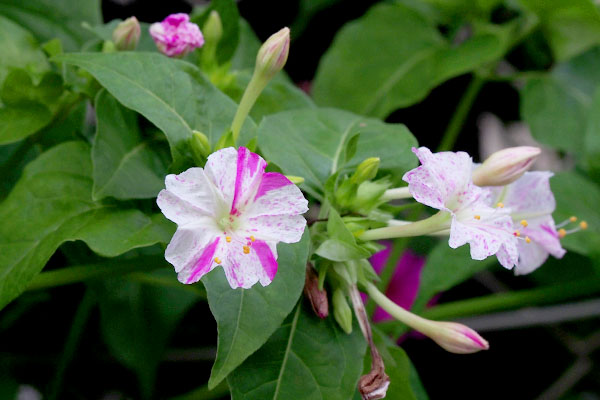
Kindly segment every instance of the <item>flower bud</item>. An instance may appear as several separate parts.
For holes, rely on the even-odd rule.
[[[474,330],[462,324],[451,322],[445,322],[429,321],[433,326],[424,333],[446,350],[453,353],[462,354],[474,353],[483,350],[489,349],[489,343]]]
[[[210,147],[210,143],[206,135],[201,132],[194,130],[189,142],[193,154],[197,161],[203,160],[209,155],[211,151]]]
[[[117,26],[113,32],[112,37],[117,49],[122,51],[127,50],[134,50],[137,46],[141,34],[141,30],[140,25],[136,17],[132,16],[117,25]]]
[[[223,28],[221,19],[218,12],[212,9],[203,27],[204,36],[207,44],[216,45],[220,40],[222,36],[223,32]]]
[[[319,278],[314,269],[310,264],[307,264],[305,282],[304,293],[310,302],[314,312],[320,318],[326,318],[329,314],[327,293],[325,289],[319,289]]]
[[[360,184],[365,181],[372,180],[376,176],[380,163],[380,158],[376,157],[372,157],[366,159],[357,166],[356,170],[349,180],[356,184]]]
[[[339,289],[335,289],[332,297],[333,309],[333,314],[335,319],[342,329],[349,335],[352,331],[352,311],[350,307],[347,302],[346,296],[344,295],[343,290],[338,288]]]
[[[261,47],[258,52],[256,60],[256,69],[255,73],[262,75],[265,79],[269,80],[284,67],[288,57],[290,42],[290,32],[289,28],[285,27],[268,38]]]
[[[298,176],[286,175],[286,179],[287,177],[292,183],[297,185],[302,183],[306,180],[302,177]]]
[[[531,166],[537,157],[542,152],[539,148],[527,146],[522,146],[518,147],[508,148],[496,152],[486,159],[482,165],[473,172],[473,182],[479,186],[503,186],[512,183],[523,175]]]
[[[159,23],[155,23],[150,26],[150,33],[160,52],[170,57],[182,57],[196,48],[201,47],[204,43],[204,38],[197,24],[189,22],[189,17],[187,14],[179,13],[177,14],[172,14]]]

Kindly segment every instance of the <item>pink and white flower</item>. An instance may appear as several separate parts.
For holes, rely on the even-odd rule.
[[[490,190],[478,187],[473,184],[471,176],[473,167],[471,157],[465,152],[442,152],[433,154],[428,148],[422,147],[412,149],[421,162],[420,166],[406,173],[403,178],[409,185],[410,194],[419,202],[447,213],[450,231],[449,246],[455,249],[469,242],[472,259],[481,260],[495,254],[502,265],[510,270],[518,261],[517,240],[513,234],[513,222],[507,211],[502,209],[495,209],[489,206]]]
[[[189,23],[189,15],[182,13],[176,14],[172,14],[165,18],[162,22],[152,24],[149,29],[150,33],[160,52],[170,57],[183,57],[195,48],[202,47],[204,43],[204,38],[197,24]]]
[[[178,225],[177,230],[166,250],[165,257],[174,266],[180,281],[187,284],[195,283],[204,275],[219,265],[223,267],[231,288],[249,288],[259,281],[264,287],[272,282],[278,268],[276,243],[294,243],[301,239],[306,223],[301,214],[307,211],[307,201],[297,186],[280,173],[264,171],[267,164],[260,156],[241,146],[238,151],[230,147],[218,151],[210,155],[204,168],[191,168],[178,175],[167,175],[165,182],[167,187],[158,194],[157,203],[166,217]]]
[[[513,229],[519,232],[520,236],[529,238],[532,242],[528,243],[523,239],[518,242],[519,257],[515,270],[516,274],[528,274],[543,264],[551,253],[555,258],[561,258],[567,252],[562,248],[559,238],[559,234],[556,228],[552,215],[556,205],[554,197],[550,187],[549,180],[553,173],[546,171],[537,171],[535,172],[527,172],[520,178],[511,184],[501,188],[493,188],[493,204],[501,203],[509,210],[514,223]]]

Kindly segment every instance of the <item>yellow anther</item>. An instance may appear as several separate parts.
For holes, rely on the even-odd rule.
[[[520,221],[520,223],[523,227],[527,227],[528,225],[528,224],[527,220],[524,219]]]
[[[525,238],[526,243],[531,243],[531,239],[527,236]]]
[[[477,220],[480,220],[481,219],[480,215],[476,215],[473,217]]]
[[[253,242],[255,241],[255,237],[254,236],[250,236],[250,241]]]
[[[565,237],[567,233],[565,229],[562,228],[558,230],[558,234],[561,239]]]
[[[588,223],[585,221],[581,221],[579,225],[582,230],[584,230],[588,228]]]
[[[521,234],[519,230],[515,230],[514,234],[513,232],[514,236],[519,237],[520,237]]]
[[[226,242],[230,243],[232,239],[231,236],[226,236]]]
[[[500,203],[497,203],[497,208],[504,208],[504,204],[502,202],[498,202]]]
[[[249,254],[250,250],[250,247],[245,245],[244,247],[243,245],[243,250],[244,254]]]
[[[575,222],[577,221],[577,217],[575,216],[571,216],[569,219],[570,222]]]
[[[214,258],[215,263],[220,264],[221,264],[221,260],[217,257]]]

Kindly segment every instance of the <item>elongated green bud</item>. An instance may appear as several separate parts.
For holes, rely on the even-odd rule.
[[[256,60],[256,72],[261,75],[266,79],[269,80],[278,72],[283,68],[288,58],[290,42],[290,30],[286,26],[276,33],[270,36],[264,43],[259,50]]]
[[[196,161],[203,160],[210,154],[211,150],[209,141],[206,135],[201,132],[194,130],[189,142],[191,148]]]
[[[348,334],[352,333],[352,311],[349,305],[342,289],[338,288],[339,289],[335,289],[332,297],[333,309],[334,318],[340,326],[342,330]]]
[[[117,49],[122,51],[125,50],[133,50],[136,48],[140,38],[141,32],[140,24],[135,16],[129,18],[118,24],[114,31],[112,35],[113,41]]]
[[[372,157],[366,159],[357,166],[356,170],[350,179],[353,183],[358,184],[373,179],[377,174],[380,163],[380,158],[376,157]]]
[[[222,22],[218,11],[212,10],[209,15],[203,27],[203,31],[205,40],[205,46],[211,43],[217,44],[221,39],[223,33],[223,29]]]

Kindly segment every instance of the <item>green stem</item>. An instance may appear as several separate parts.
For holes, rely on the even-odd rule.
[[[408,187],[398,187],[400,188],[395,188],[386,190],[382,196],[380,200],[387,201],[398,199],[403,199],[412,198],[412,196],[410,192]]]
[[[470,111],[473,104],[486,80],[476,75],[473,77],[461,99],[452,118],[449,123],[437,151],[448,151],[453,149],[454,145]]]
[[[234,144],[236,143],[244,121],[258,97],[267,84],[268,80],[259,76],[255,71],[247,87],[239,104],[231,126],[232,136]]]
[[[595,294],[600,292],[600,278],[594,279],[585,279],[547,287],[506,293],[501,293],[443,304],[437,306],[421,313],[425,318],[439,320],[443,320],[513,309],[525,306],[532,306],[548,304],[555,304],[560,302]]]
[[[115,260],[99,263],[64,268],[54,271],[44,272],[36,276],[26,290],[37,290],[44,289],[71,284],[93,279],[124,274],[136,271],[147,271],[167,266],[168,265],[162,258],[158,257],[147,256],[129,260],[115,261]]]
[[[359,235],[358,238],[365,241],[370,240],[376,240],[392,238],[420,236],[428,234],[449,228],[450,216],[448,212],[441,211],[426,219],[403,225],[393,226],[368,230]]]
[[[381,280],[377,283],[377,287],[383,292],[385,292],[396,268],[397,263],[406,247],[407,241],[405,238],[395,239],[392,245],[390,254],[384,266],[379,275]],[[366,306],[368,314],[372,316],[375,310],[376,303],[369,298]]]
[[[66,342],[65,346],[57,365],[55,375],[48,392],[48,400],[56,400],[60,394],[63,381],[67,366],[71,361],[78,346],[85,326],[95,303],[95,299],[91,290],[87,289],[76,311]]]

